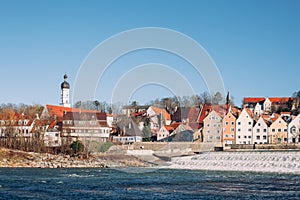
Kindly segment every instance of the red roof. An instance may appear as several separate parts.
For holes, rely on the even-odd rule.
[[[179,122],[174,122],[170,125],[174,130],[182,123]]]
[[[57,118],[61,118],[62,120],[62,118],[64,114],[64,113],[71,112],[80,112],[91,113],[95,113],[99,111],[91,110],[86,110],[78,108],[72,108],[60,106],[50,105],[47,104],[46,107],[50,116],[52,117],[56,116]]]
[[[269,100],[273,103],[285,103],[291,100],[292,101],[293,101],[297,98],[291,97],[275,97],[271,98],[270,96]],[[248,97],[244,98],[244,100],[245,105],[247,103],[255,103],[263,101],[265,101],[266,98],[262,97]]]
[[[246,97],[245,99],[244,97],[244,101],[245,105],[247,103],[255,103],[260,102],[265,100],[265,98],[263,97],[254,97],[256,98],[250,97]]]
[[[278,97],[280,98],[277,97],[275,98],[269,98],[269,100],[273,103],[286,103],[287,102],[296,100],[296,98],[290,97]]]
[[[175,129],[171,126],[164,125],[166,126],[163,126],[167,129],[165,130],[171,131]]]
[[[167,109],[162,108],[158,108],[158,107],[151,106],[151,107],[156,114],[162,113],[162,114],[166,121],[167,120],[171,120],[171,116],[170,115],[166,110]]]

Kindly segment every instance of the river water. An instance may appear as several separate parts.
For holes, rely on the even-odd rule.
[[[201,170],[171,169],[164,169],[144,171],[144,173],[128,173],[129,171],[110,169],[88,169],[84,168],[76,169],[45,169],[23,168],[0,168],[0,199],[102,199],[300,199],[300,175],[288,174],[253,172],[209,171]],[[134,169],[129,172],[138,172],[140,169]]]

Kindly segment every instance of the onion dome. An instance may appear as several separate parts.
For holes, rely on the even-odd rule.
[[[67,75],[66,73],[64,76],[64,81],[65,82],[61,83],[61,89],[70,89],[70,85],[67,81],[68,76]]]

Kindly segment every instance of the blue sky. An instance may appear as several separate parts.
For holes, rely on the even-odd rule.
[[[230,90],[236,104],[240,106],[243,96],[288,96],[299,89],[300,59],[300,1],[294,0],[265,0],[237,1],[231,0],[203,1],[199,0],[179,1],[174,0],[156,1],[73,1],[31,1],[0,0],[0,62],[1,72],[0,103],[21,103],[58,104],[60,96],[60,84],[65,71],[69,76],[69,82],[73,85],[80,66],[89,53],[100,43],[111,36],[130,29],[145,27],[160,27],[176,30],[192,38],[204,47],[216,64],[222,76],[226,90]],[[203,80],[194,77],[190,67],[183,62],[162,52],[154,51],[143,51],[123,59],[118,60],[119,67],[145,63],[154,61],[168,64],[182,69],[181,73],[186,75],[190,74],[190,79],[198,94],[206,90]],[[109,100],[109,91],[122,74],[117,66],[106,73],[106,77],[99,84],[96,96],[100,101]],[[132,97],[140,103],[144,103],[156,97],[170,96],[169,92],[154,85],[145,87],[135,92]]]

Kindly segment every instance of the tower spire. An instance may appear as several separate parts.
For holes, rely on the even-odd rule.
[[[67,81],[68,77],[66,73],[65,73],[64,77],[63,75],[64,81],[65,82],[61,83],[61,101],[60,105],[64,106],[65,107],[71,107],[70,104],[69,97],[70,85]]]
[[[231,102],[230,92],[228,91],[226,98],[226,105],[229,105]]]

